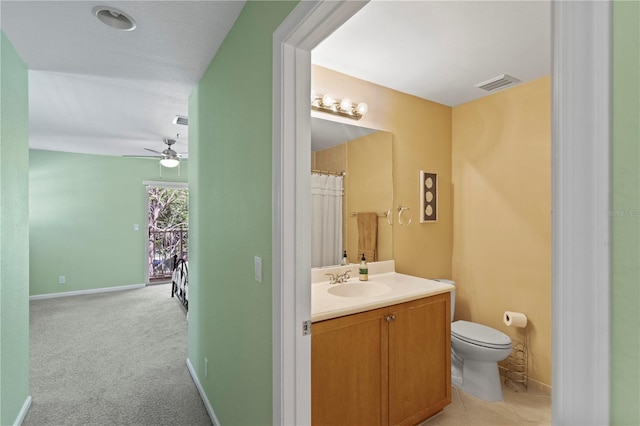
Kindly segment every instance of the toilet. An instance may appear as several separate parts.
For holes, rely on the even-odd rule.
[[[511,339],[505,334],[490,327],[475,323],[461,320],[453,321],[455,305],[455,289],[451,294],[451,350],[452,384],[458,388],[480,399],[488,401],[501,401],[503,397],[497,363],[508,357],[512,349]],[[437,280],[455,286],[455,282],[443,279]]]

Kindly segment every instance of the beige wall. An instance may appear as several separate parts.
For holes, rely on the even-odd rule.
[[[529,378],[551,385],[551,220],[550,121],[551,117],[550,78],[546,77],[453,108],[452,157],[454,204],[453,262],[452,275],[457,284],[456,318],[470,320],[496,328],[522,342],[524,335],[520,330],[507,327],[503,324],[501,314],[506,310],[524,312],[529,317]]]
[[[391,132],[393,136],[393,195],[394,199],[393,242],[393,252],[397,271],[426,278],[451,277],[452,226],[451,162],[451,108],[361,80],[317,66],[312,66],[312,90],[318,94],[330,93],[339,98],[348,97],[355,102],[367,102],[370,111],[358,122],[324,113],[312,113],[319,117]],[[418,213],[419,205],[419,173],[421,169],[438,174],[440,195],[439,200],[439,222],[420,225]],[[399,204],[411,207],[406,218],[412,217],[412,225],[401,228],[397,222],[397,208]]]
[[[346,144],[343,144],[312,153],[312,169],[332,172],[337,173],[342,171],[346,171],[347,167],[346,150]]]
[[[351,213],[364,212],[371,212],[382,213],[392,208],[393,202],[392,147],[392,135],[387,132],[378,132],[350,141],[346,144],[347,158],[346,197],[346,208],[347,216],[346,221],[348,257],[351,263],[359,263],[362,254],[358,249],[358,229],[357,218]],[[378,217],[378,260],[388,260],[393,259],[392,225],[388,223],[386,217]]]

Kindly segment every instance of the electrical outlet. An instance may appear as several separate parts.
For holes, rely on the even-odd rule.
[[[204,361],[204,374],[206,378],[208,375],[208,360],[205,356]]]
[[[59,284],[65,284],[66,282],[66,277],[64,276],[59,276]]]

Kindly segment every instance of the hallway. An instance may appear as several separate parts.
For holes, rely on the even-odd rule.
[[[186,365],[187,353],[187,329],[186,314],[178,302],[171,298],[171,285],[158,285],[133,290],[30,301],[30,389],[33,400],[23,426],[68,425],[212,425]]]

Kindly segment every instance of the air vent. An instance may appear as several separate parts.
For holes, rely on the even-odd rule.
[[[173,121],[173,124],[176,124],[188,126],[188,117],[176,115]]]
[[[516,78],[506,74],[504,74],[481,83],[475,85],[475,87],[486,90],[490,92],[496,91],[507,87],[515,85],[522,82]]]

